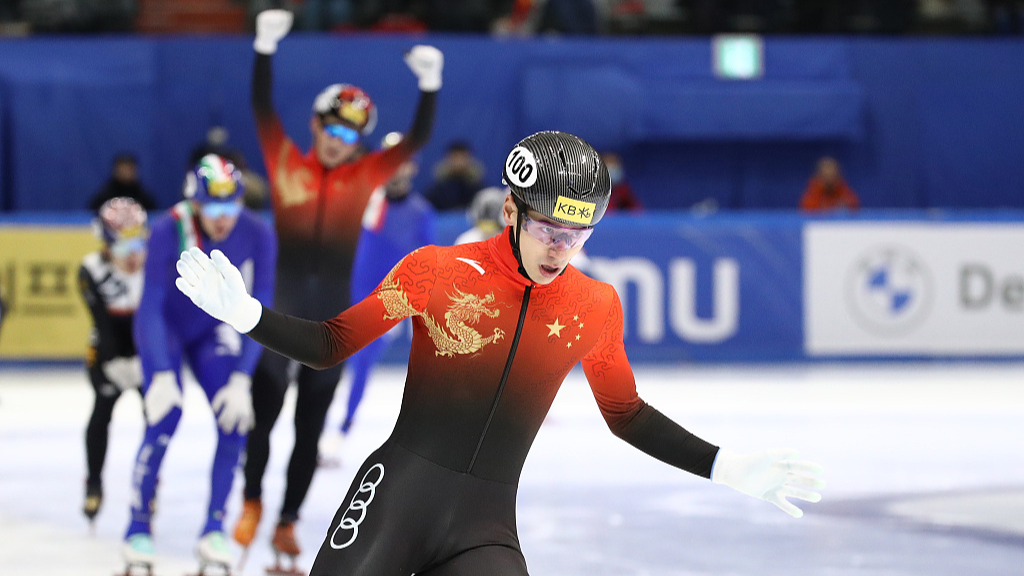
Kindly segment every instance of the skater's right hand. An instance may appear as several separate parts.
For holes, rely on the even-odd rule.
[[[256,38],[253,45],[256,52],[270,56],[276,52],[278,42],[288,34],[293,22],[293,14],[286,10],[272,9],[260,12],[256,19]]]
[[[143,400],[146,420],[148,425],[155,425],[163,420],[173,408],[182,406],[182,394],[173,371],[162,371],[154,374],[150,383],[145,392]]]
[[[247,293],[244,281],[239,271],[220,250],[213,250],[209,258],[200,249],[194,247],[180,254],[176,267],[180,277],[174,282],[178,289],[192,300],[195,305],[213,317],[232,326],[239,333],[247,333],[255,327],[262,315],[262,304]]]

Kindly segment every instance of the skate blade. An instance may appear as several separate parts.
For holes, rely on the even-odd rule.
[[[230,565],[218,563],[210,563],[206,564],[201,564],[198,572],[189,574],[185,576],[231,576],[232,573]]]
[[[152,564],[132,562],[134,563],[128,563],[124,572],[116,573],[115,576],[153,576]]]
[[[290,569],[278,566],[268,567],[266,571],[267,576],[306,576],[305,572],[295,567],[290,568]]]
[[[275,565],[270,567],[266,568],[266,572],[267,576],[306,576],[306,573],[296,566],[296,557],[291,557],[291,567],[287,568],[281,565],[280,560],[276,561]]]

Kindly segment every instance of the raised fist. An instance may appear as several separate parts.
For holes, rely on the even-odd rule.
[[[293,14],[287,10],[273,9],[263,11],[258,14],[256,20],[256,37],[253,47],[259,53],[268,55],[276,53],[278,42],[288,34],[293,22]]]
[[[435,47],[426,45],[416,45],[403,56],[407,64],[419,80],[419,89],[425,92],[436,92],[441,88],[442,82],[441,74],[443,66],[443,53]]]

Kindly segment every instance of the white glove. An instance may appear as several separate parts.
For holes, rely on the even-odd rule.
[[[256,36],[253,46],[256,52],[270,56],[276,52],[278,42],[288,34],[293,22],[293,14],[286,10],[272,9],[260,12],[256,19]]]
[[[417,77],[419,81],[418,85],[420,90],[426,92],[436,92],[441,88],[442,84],[443,53],[435,47],[426,45],[416,45],[404,55],[405,62]]]
[[[173,408],[182,406],[182,391],[178,386],[174,371],[162,371],[154,374],[143,399],[147,424],[154,425],[163,420]]]
[[[802,517],[803,512],[785,499],[789,497],[797,498],[811,502],[819,502],[822,495],[806,488],[821,489],[825,484],[821,476],[824,470],[820,465],[807,461],[795,460],[798,454],[793,450],[775,450],[752,454],[736,454],[720,449],[713,465],[712,482],[726,485],[743,493],[773,503],[785,512],[796,518]]]
[[[211,402],[211,406],[217,417],[218,424],[222,431],[230,435],[236,428],[240,435],[248,432],[252,427],[254,420],[254,415],[251,397],[251,377],[241,372],[233,372],[226,383],[214,396]]]
[[[192,300],[195,305],[213,317],[230,325],[240,333],[247,333],[255,327],[262,315],[262,304],[247,293],[242,275],[220,250],[213,250],[209,258],[199,249],[194,247],[180,254],[176,267],[180,277],[174,282],[178,289]]]
[[[109,381],[114,384],[122,391],[133,388],[137,388],[141,385],[143,376],[142,372],[141,359],[137,356],[131,357],[116,357],[102,364],[102,371]]]

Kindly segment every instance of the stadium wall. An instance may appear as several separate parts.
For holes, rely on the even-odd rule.
[[[899,211],[811,219],[793,212],[762,214],[698,216],[681,212],[631,216],[608,215],[585,248],[591,261],[590,274],[617,287],[624,308],[626,349],[633,363],[710,362],[802,362],[852,360],[947,359],[1024,359],[1024,274],[1019,247],[1024,245],[1024,211],[951,213]],[[81,255],[97,246],[89,231],[86,213],[65,216],[27,215],[0,218],[0,293],[11,309],[0,332],[0,361],[81,358],[87,342],[88,318],[73,281]],[[439,223],[439,242],[450,243],[468,225],[462,216],[444,216]],[[408,355],[408,328],[399,328],[400,336],[385,359],[402,363]]]
[[[343,80],[363,86],[378,101],[381,121],[374,138],[408,127],[417,97],[414,78],[401,61],[402,52],[419,41],[437,44],[446,54],[444,80],[433,138],[421,155],[420,189],[426,186],[433,165],[451,140],[468,139],[487,168],[487,184],[498,184],[500,163],[513,143],[533,130],[553,128],[576,132],[599,147],[620,150],[635,188],[649,208],[686,208],[704,200],[723,208],[789,208],[795,206],[818,157],[836,155],[866,208],[1024,208],[1024,129],[1024,41],[1017,39],[766,39],[765,76],[757,81],[718,81],[712,71],[709,38],[496,39],[460,36],[293,35],[283,42],[274,61],[275,101],[287,131],[302,147],[309,144],[308,117],[313,97],[327,84]],[[113,153],[125,149],[139,153],[143,181],[168,206],[177,198],[189,152],[212,125],[223,125],[254,168],[262,170],[249,96],[253,55],[250,38],[138,37],[0,39],[0,208],[9,211],[79,210],[107,177]]]

